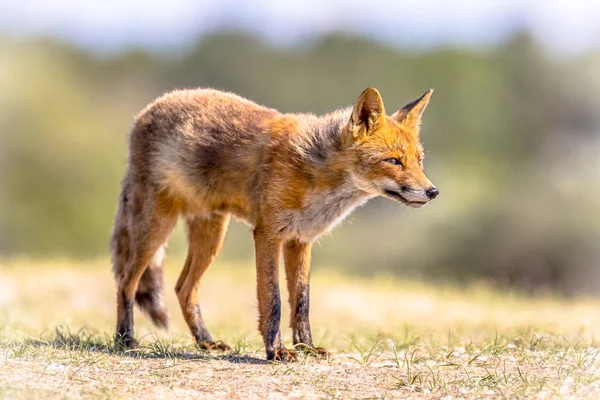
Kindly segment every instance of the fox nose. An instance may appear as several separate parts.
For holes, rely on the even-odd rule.
[[[439,194],[439,190],[435,187],[432,187],[426,190],[426,192],[427,196],[432,200],[436,198]]]

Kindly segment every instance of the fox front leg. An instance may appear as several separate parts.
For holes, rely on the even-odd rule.
[[[293,341],[294,345],[301,344],[312,346],[312,339],[309,318],[309,288],[311,253],[311,244],[301,242],[297,240],[291,240],[285,243],[284,252],[284,257],[287,283],[289,296],[290,314],[290,326],[293,331]]]
[[[284,250],[284,257],[287,283],[289,295],[290,315],[290,326],[293,331],[293,342],[295,347],[304,351],[322,356],[327,356],[328,352],[323,347],[314,348],[313,344],[309,316],[310,273],[311,255],[312,244],[296,240],[291,240],[285,243]]]
[[[296,353],[285,348],[282,343],[280,330],[281,304],[278,280],[278,275],[279,259],[281,252],[282,241],[270,235],[262,229],[258,228],[253,232],[256,252],[257,284],[257,289],[259,308],[259,327],[265,346],[267,360],[282,361],[292,361],[296,359]]]

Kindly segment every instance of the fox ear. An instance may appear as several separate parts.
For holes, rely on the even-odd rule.
[[[396,119],[398,122],[407,128],[413,130],[417,130],[419,127],[421,121],[421,117],[424,111],[428,104],[430,98],[433,92],[433,89],[429,89],[428,91],[424,93],[421,97],[414,101],[408,104],[398,111],[392,115],[392,118]]]
[[[364,133],[368,135],[372,132],[374,127],[378,125],[385,117],[385,112],[382,98],[377,89],[371,87],[363,91],[354,106],[349,126],[353,139]]]

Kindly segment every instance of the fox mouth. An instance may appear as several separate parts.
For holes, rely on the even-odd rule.
[[[398,192],[392,190],[386,189],[384,191],[386,196],[390,198],[400,202],[411,207],[416,208],[422,207],[428,203],[427,201],[409,201]]]

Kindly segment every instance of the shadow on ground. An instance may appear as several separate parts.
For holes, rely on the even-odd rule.
[[[112,355],[130,357],[140,359],[176,359],[205,361],[222,360],[237,364],[249,364],[260,365],[271,364],[267,361],[250,355],[240,353],[235,350],[228,352],[203,350],[195,347],[187,347],[170,343],[157,337],[153,342],[146,345],[141,345],[134,349],[122,350],[116,346],[114,340],[110,336],[97,333],[88,327],[84,327],[76,332],[62,326],[57,326],[54,330],[54,334],[47,339],[41,338],[28,338],[27,344],[40,347],[49,347],[74,351],[80,351],[97,352]]]

